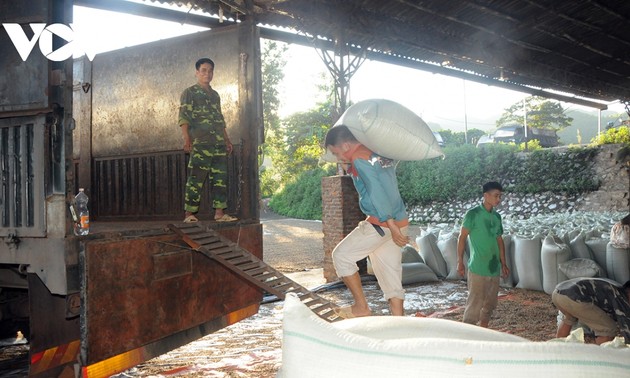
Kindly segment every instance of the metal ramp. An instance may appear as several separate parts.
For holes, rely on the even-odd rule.
[[[201,223],[189,224],[168,224],[169,229],[177,234],[194,250],[214,260],[257,287],[284,300],[288,293],[295,293],[302,302],[321,318],[329,322],[333,322],[341,319],[335,312],[338,306],[314,293],[295,282],[236,244],[220,235],[216,231],[202,227]]]

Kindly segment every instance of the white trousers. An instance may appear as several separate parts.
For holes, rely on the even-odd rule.
[[[374,273],[386,299],[395,298],[404,299],[404,292],[402,285],[401,247],[395,244],[392,239],[390,230],[386,226],[382,228],[386,235],[381,236],[376,230],[372,224],[366,221],[361,221],[356,228],[341,241],[335,248],[332,253],[333,264],[339,277],[344,277],[352,275],[358,271],[357,262],[369,256]],[[402,227],[401,232],[407,236],[407,227]]]

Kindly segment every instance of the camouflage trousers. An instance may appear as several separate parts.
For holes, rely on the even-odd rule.
[[[212,207],[216,209],[223,209],[227,207],[227,153],[225,147],[221,146],[198,144],[194,144],[190,156],[188,166],[189,170],[185,190],[184,208],[186,212],[197,213],[199,209],[201,198],[201,194],[204,183],[208,180],[209,189],[212,196]]]

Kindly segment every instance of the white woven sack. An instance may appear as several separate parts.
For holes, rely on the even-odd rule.
[[[293,294],[288,294],[285,302],[283,322],[282,364],[278,377],[282,378],[413,377],[449,377],[530,378],[534,376],[557,378],[562,377],[588,378],[593,377],[627,377],[630,370],[630,348],[616,349],[592,345],[555,342],[529,342],[517,337],[450,320],[407,317],[376,316],[329,323],[319,318]]]
[[[447,265],[441,252],[437,245],[437,238],[435,234],[428,233],[423,236],[416,237],[416,242],[418,246],[418,252],[426,264],[435,272],[437,276],[443,278],[447,276]]]
[[[509,249],[506,249],[506,253],[510,255],[509,260],[510,258],[511,263],[512,264],[508,265],[511,271],[510,275],[511,275],[512,280],[513,284],[513,287],[516,287],[519,281],[519,279],[518,268],[516,264],[515,251],[515,243],[514,239],[515,235],[509,235],[510,237],[511,245]]]
[[[393,101],[382,99],[370,99],[361,101],[350,106],[342,115],[333,127],[343,124],[347,126],[356,139],[372,151],[382,156],[396,160],[404,160],[408,161],[429,159],[444,156],[433,133],[426,123],[412,111],[400,104]],[[328,152],[321,158],[326,161],[335,162],[335,158]]]
[[[417,262],[424,263],[424,261],[416,249],[409,245],[407,245],[402,248],[401,253],[402,254],[401,259],[401,263],[413,263]]]
[[[589,248],[586,244],[585,241],[586,236],[584,232],[581,231],[576,235],[569,241],[569,245],[573,258],[577,258],[594,259]]]
[[[578,235],[581,233],[584,233],[579,229],[572,229],[572,230],[565,232],[562,236],[563,241],[564,239],[565,244],[570,244],[571,240],[572,240]],[[579,256],[575,256],[573,257],[577,257]]]
[[[543,276],[543,289],[545,293],[550,294],[553,292],[557,284],[567,279],[566,275],[561,271],[559,269],[559,265],[567,261],[569,261],[571,253],[569,247],[559,238],[549,234],[543,241],[541,252],[541,261]]]
[[[607,245],[606,257],[608,277],[623,285],[630,279],[630,250],[627,248],[617,248],[611,241]]]
[[[439,280],[434,271],[424,263],[418,262],[411,263],[402,263],[402,284],[405,285],[417,283],[428,282],[435,282]]]
[[[449,238],[445,238],[438,240],[437,244],[440,251],[445,261],[447,268],[447,274],[445,278],[447,280],[460,280],[465,278],[458,273],[457,268],[457,246],[459,234],[454,232]],[[464,259],[465,271],[467,268],[467,260],[465,252],[464,254]]]
[[[582,258],[575,258],[560,264],[559,267],[560,271],[566,275],[568,279],[579,278],[586,278],[601,277],[602,270],[599,266],[594,260]]]
[[[542,280],[541,251],[541,238],[537,235],[530,238],[516,235],[513,238],[514,243],[515,261],[516,269],[519,279],[516,287],[518,288],[535,290],[539,291],[543,291]]]
[[[589,248],[594,259],[602,269],[602,273],[601,277],[606,278],[608,277],[606,257],[607,246],[609,239],[594,235],[592,237],[586,236],[585,241],[586,244]]]
[[[512,237],[511,235],[502,235],[502,237],[504,244],[506,264],[510,270],[510,272],[507,277],[500,277],[500,286],[505,287],[510,287],[510,288],[515,286],[514,277],[513,279],[514,274],[513,261],[514,253]]]

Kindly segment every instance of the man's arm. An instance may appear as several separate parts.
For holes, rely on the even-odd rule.
[[[501,270],[501,277],[505,278],[509,275],[510,271],[509,268],[506,263],[504,242],[502,236],[498,236],[497,239],[500,254]]]
[[[397,245],[401,247],[404,247],[408,242],[408,237],[403,234],[402,233],[399,227],[396,225],[395,220],[390,218],[386,222],[390,231],[392,235],[392,239],[395,243]]]
[[[463,277],[465,273],[464,260],[463,258],[468,236],[470,231],[465,227],[461,227],[461,228],[458,240],[457,249],[457,270],[459,275]]]
[[[189,124],[187,123],[183,123],[185,124],[181,124],[181,128],[183,136],[184,141],[184,145],[183,148],[186,153],[190,153],[192,150],[192,142],[190,137],[189,128]]]
[[[233,145],[230,140],[226,128],[223,129],[224,134],[224,138],[226,145],[227,153],[230,154],[232,153],[233,149]]]
[[[190,91],[187,89],[182,92],[180,99],[179,118],[178,122],[181,128],[184,141],[184,145],[183,148],[186,153],[192,152],[192,141],[190,135],[190,123],[192,119],[192,108],[193,106]]]

